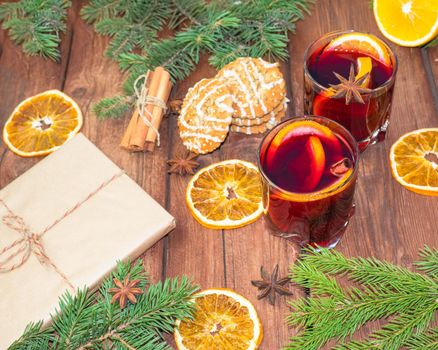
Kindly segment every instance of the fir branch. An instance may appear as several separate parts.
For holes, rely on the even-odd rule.
[[[51,342],[53,342],[53,329],[49,328],[42,330],[42,321],[35,323],[30,323],[26,328],[22,336],[13,343],[7,350],[35,350],[48,349]]]
[[[186,78],[196,67],[202,54],[210,54],[209,62],[216,68],[220,68],[238,57],[246,56],[285,60],[288,56],[288,33],[295,30],[295,22],[309,12],[308,6],[314,0],[248,0],[244,1],[220,0],[211,1],[195,0],[129,1],[125,0],[91,0],[90,4],[83,8],[81,13],[84,20],[95,25],[96,32],[112,37],[105,54],[119,63],[120,69],[129,71],[129,75],[122,87],[126,97],[106,99],[93,108],[101,118],[120,116],[128,108],[126,103],[119,104],[122,99],[134,99],[133,84],[139,75],[160,66],[168,70],[174,82]],[[165,20],[169,28],[176,31],[173,37],[158,38],[158,34],[163,28]]]
[[[59,60],[60,56],[59,48],[60,40],[60,34],[66,31],[66,26],[67,10],[71,5],[71,1],[67,0],[22,0],[14,3],[6,3],[0,5],[0,19],[3,23],[3,29],[8,30],[11,38],[17,45],[22,45],[25,53],[32,56],[37,55],[54,60]]]
[[[419,254],[421,258],[421,260],[417,262],[416,263],[417,268],[422,271],[423,271],[427,274],[432,278],[437,279],[438,277],[438,251],[433,251],[430,247],[426,246],[424,246],[424,248],[420,250]]]
[[[412,350],[434,350],[438,349],[438,328],[435,327],[423,333],[417,334],[412,337],[406,341],[406,345],[407,349]]]
[[[286,350],[296,349],[315,350],[334,338],[342,343],[336,350],[392,349],[396,350],[412,341],[414,336],[427,331],[438,309],[438,284],[435,279],[373,258],[347,258],[338,252],[325,249],[318,251],[309,248],[291,269],[291,280],[311,290],[311,297],[307,299],[299,299],[290,303],[293,311],[288,318],[289,325],[302,327],[300,333],[292,339]],[[391,321],[362,341],[347,341],[350,337],[367,322],[393,316]],[[361,288],[341,288],[334,277],[345,276],[361,285]],[[438,254],[436,250],[426,248],[422,252],[429,264],[435,268],[433,258]]]
[[[207,14],[207,8],[206,3],[202,0],[170,0],[170,5],[172,5],[172,14],[170,18],[169,25],[170,29],[175,29],[188,20],[191,24],[200,25],[204,20]]]
[[[81,16],[87,23],[91,24],[102,20],[106,18],[113,18],[122,15],[125,7],[129,6],[129,1],[125,0],[94,0],[90,1],[88,5],[83,7],[80,12]]]
[[[438,36],[435,37],[435,38],[430,41],[426,44],[424,46],[425,48],[429,48],[434,47],[438,45]]]
[[[93,111],[98,117],[103,119],[106,118],[115,118],[119,117],[128,111],[133,105],[130,98],[125,96],[114,96],[116,97],[102,99],[102,100],[93,106]]]
[[[85,21],[91,24],[95,24],[96,32],[103,35],[108,35],[112,37],[110,42],[106,51],[106,56],[117,61],[121,54],[126,54],[130,53],[137,48],[148,49],[157,39],[158,32],[162,29],[164,22],[169,16],[169,9],[166,1],[155,0],[151,1],[127,1],[93,0],[81,10],[81,14]]]
[[[157,350],[170,349],[162,337],[163,333],[172,333],[176,319],[191,318],[195,308],[193,300],[193,293],[197,291],[198,287],[189,282],[187,278],[176,279],[169,279],[147,287],[147,277],[143,270],[140,260],[137,264],[119,263],[117,270],[104,280],[100,289],[94,294],[89,289],[78,290],[74,297],[67,293],[61,297],[58,312],[52,317],[53,327],[41,332],[41,323],[29,325],[22,337],[13,344],[9,350],[33,350],[49,349],[68,350],[110,349],[130,350],[134,349]],[[111,302],[112,296],[108,289],[114,287],[114,278],[121,280],[127,279],[134,280],[140,280],[138,287],[146,291],[139,296],[135,304],[129,303],[124,309],[120,309],[119,304]]]

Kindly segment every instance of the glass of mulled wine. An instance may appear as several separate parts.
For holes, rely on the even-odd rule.
[[[395,55],[385,43],[374,35],[352,31],[328,33],[309,46],[305,54],[304,71],[304,113],[327,117],[339,123],[349,130],[358,142],[360,152],[364,151],[369,145],[384,140],[389,123],[394,86],[397,69],[397,60]]]
[[[297,243],[302,246],[307,245],[332,248],[337,244],[343,234],[354,211],[353,199],[357,175],[359,151],[355,138],[341,125],[327,118],[314,116],[306,116],[286,120],[275,127],[264,137],[259,149],[259,168],[262,175],[263,187],[263,197],[265,220],[272,233]]]

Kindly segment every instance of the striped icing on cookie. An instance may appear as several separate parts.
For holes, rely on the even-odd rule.
[[[286,93],[284,80],[280,71],[278,63],[271,64],[260,59],[245,57],[247,58],[240,58],[233,62],[227,65],[218,73],[218,77],[224,80],[230,87],[230,89],[235,96],[233,100],[233,106],[235,110],[233,117],[242,118],[260,118],[268,113],[285,98]]]
[[[190,89],[185,97],[178,121],[180,136],[185,146],[190,150],[194,152],[203,154],[208,153],[219,147],[228,133],[230,124],[232,120],[231,114],[235,111],[232,107],[232,97],[226,85],[223,81],[216,79],[203,79]]]

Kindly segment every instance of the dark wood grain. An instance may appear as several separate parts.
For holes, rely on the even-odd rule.
[[[389,162],[389,150],[393,142],[405,133],[420,128],[438,126],[438,117],[424,68],[420,48],[405,48],[390,44],[397,56],[399,63],[389,132],[385,141],[367,149],[362,156],[355,198],[356,212],[346,232],[337,249],[350,256],[372,256],[405,266],[412,267],[412,262],[417,256],[418,249],[424,245],[437,246],[438,242],[436,219],[438,204],[437,198],[418,195],[403,188],[392,178]],[[328,2],[318,2],[314,9],[310,18],[298,24],[297,35],[292,37],[291,44],[292,87],[295,112],[299,116],[303,111],[303,95],[302,90],[303,72],[302,68],[304,51],[309,44],[323,34],[334,30],[345,29],[353,29],[372,33],[382,37],[375,23],[372,12],[365,1],[351,1],[347,7],[343,0],[336,0]],[[363,333],[370,331],[366,328]]]
[[[188,211],[186,204],[186,188],[190,178],[176,175],[170,175],[170,189],[169,210],[175,217],[177,221],[177,228],[168,236],[167,265],[167,276],[175,276],[186,274],[191,277],[204,288],[225,287],[224,254],[223,239],[221,231],[207,229],[198,224]],[[190,77],[178,85],[174,98],[182,99],[190,87],[203,78],[208,78],[215,75],[215,71],[209,67],[204,57],[201,62],[197,71],[193,73]],[[171,158],[184,150],[179,135],[176,118],[171,118],[170,123],[171,130],[169,134],[172,144],[169,156]],[[219,152],[198,157],[198,161],[202,167],[220,160]]]
[[[224,231],[207,230],[196,222],[186,208],[185,193],[189,177],[167,174],[166,161],[184,149],[179,137],[176,118],[170,117],[164,120],[161,127],[162,145],[150,154],[130,154],[120,149],[118,145],[130,116],[115,120],[98,121],[92,112],[92,105],[102,98],[118,93],[123,76],[116,64],[103,56],[108,39],[98,35],[79,18],[79,9],[86,1],[75,1],[69,13],[67,34],[63,36],[61,62],[56,63],[36,57],[27,57],[9,39],[4,31],[0,30],[0,127],[2,127],[16,104],[24,98],[45,90],[55,88],[63,90],[77,101],[83,111],[85,123],[82,131],[109,157],[122,168],[154,198],[174,215],[177,221],[177,229],[144,254],[145,265],[154,281],[166,276],[188,275],[203,288],[226,287],[234,289],[245,296],[255,304],[263,323],[265,336],[260,350],[272,350],[282,348],[295,331],[285,326],[284,319],[288,311],[285,298],[278,299],[275,307],[256,299],[257,291],[250,283],[250,279],[258,279],[261,264],[271,271],[277,262],[283,275],[297,257],[298,249],[284,240],[272,236],[265,228],[262,220],[240,229]],[[416,258],[418,248],[426,244],[438,247],[438,230],[436,226],[437,199],[418,195],[405,190],[391,176],[388,159],[390,145],[402,134],[421,127],[437,127],[438,119],[430,76],[438,86],[438,48],[428,49],[426,53],[430,66],[429,73],[420,49],[392,46],[398,57],[399,65],[390,128],[386,141],[371,147],[364,153],[361,161],[356,197],[357,210],[338,249],[350,256],[374,256],[407,266]],[[380,35],[367,1],[359,0],[318,1],[312,9],[312,15],[298,24],[296,34],[290,36],[289,48],[291,61],[282,65],[288,86],[290,100],[288,116],[301,115],[303,111],[303,57],[305,48],[321,35],[332,30],[352,28]],[[221,160],[237,158],[255,162],[261,136],[247,136],[231,133],[219,151],[197,158],[202,167]],[[41,159],[24,159],[16,156],[0,142],[0,189]],[[201,79],[216,74],[203,57],[196,72],[176,87],[172,97],[182,99],[189,88]],[[304,292],[297,288],[291,288],[295,294],[292,298],[303,296]]]
[[[38,93],[51,89],[62,89],[63,82],[65,77],[66,68],[70,52],[71,33],[73,26],[71,19],[74,15],[75,9],[71,8],[69,12],[68,31],[63,37],[61,48],[62,55],[59,63],[45,60],[39,57],[28,57],[22,51],[21,47],[15,45],[4,30],[0,30],[0,94],[1,98],[0,109],[0,127],[3,129],[4,124],[18,103],[24,99]],[[39,161],[41,157],[37,158],[25,159],[15,155],[9,150],[1,138],[0,143],[0,188],[5,186],[14,179]]]
[[[257,300],[258,290],[251,285],[250,281],[260,279],[260,267],[264,266],[270,273],[277,263],[280,268],[280,274],[285,277],[288,273],[288,268],[296,259],[299,251],[298,247],[271,235],[265,225],[262,219],[250,225],[239,229],[224,231],[227,286],[246,296],[255,306],[265,328],[265,336],[260,349],[279,349],[287,343],[287,339],[293,333],[284,322],[288,313],[287,298],[283,297],[277,298],[275,306],[270,305],[266,299]],[[257,164],[258,148],[263,135],[253,135],[249,136],[237,133],[231,133],[221,149],[221,159],[243,159]],[[300,288],[289,286],[295,297],[301,297],[305,294]],[[290,67],[288,63],[284,63],[281,68],[285,77],[289,74]],[[289,109],[286,114],[291,114]]]
[[[436,110],[438,116],[438,44],[437,46],[422,49],[423,58],[423,62],[426,74],[429,79],[429,85],[431,90],[435,105]]]
[[[79,16],[73,16],[74,26],[72,33],[71,53],[69,59],[64,87],[64,91],[77,101],[84,115],[84,125],[81,131],[92,141],[110,158],[119,166],[156,200],[164,207],[166,196],[166,177],[164,176],[166,169],[165,161],[167,156],[168,138],[163,136],[162,145],[153,153],[128,153],[119,147],[120,140],[129,120],[129,113],[123,118],[103,121],[97,120],[92,110],[93,105],[104,97],[109,97],[120,93],[120,84],[124,78],[116,63],[105,57],[104,52],[108,43],[108,38],[96,35],[93,28],[85,23]],[[144,254],[144,263],[153,282],[161,279],[163,272],[162,268],[163,248],[163,243],[159,242]],[[167,134],[167,122],[165,121],[162,126],[161,133]],[[77,1],[78,10],[88,1]]]

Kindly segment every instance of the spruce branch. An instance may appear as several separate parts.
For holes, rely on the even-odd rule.
[[[416,263],[417,268],[422,271],[429,275],[431,278],[438,279],[438,251],[434,250],[427,246],[424,246],[424,248],[420,250],[419,254],[421,258],[421,260],[417,262]]]
[[[434,47],[438,45],[438,36],[435,37],[435,38],[430,41],[426,44],[424,46],[425,48],[429,48]]]
[[[53,329],[49,328],[42,330],[42,322],[35,323],[30,323],[26,328],[22,336],[13,343],[7,350],[34,350],[47,349],[49,348],[49,344],[53,342]]]
[[[291,269],[291,280],[311,290],[311,298],[301,299],[291,302],[292,312],[287,319],[290,325],[301,327],[300,333],[292,339],[286,349],[290,350],[295,349],[316,350],[332,339],[342,342],[335,350],[398,349],[413,342],[427,341],[429,337],[420,334],[430,334],[430,325],[436,316],[438,308],[438,282],[433,278],[372,258],[347,258],[338,252],[325,249],[318,251],[310,247]],[[362,341],[349,341],[350,337],[365,324],[371,321],[389,317],[394,316],[388,323]],[[426,271],[432,271],[436,266],[436,250],[426,248],[420,252],[426,265]],[[341,288],[336,279],[340,275],[360,284],[361,287]]]
[[[438,328],[436,327],[423,333],[417,334],[408,339],[406,343],[406,347],[410,350],[433,350],[438,349]]]
[[[88,5],[81,9],[81,13],[82,17],[87,23],[94,24],[96,32],[103,35],[107,35],[112,37],[105,54],[111,59],[118,60],[120,55],[130,53],[137,48],[148,49],[157,39],[158,32],[162,29],[164,22],[170,15],[167,1],[154,0],[150,1],[104,0],[92,0]]]
[[[61,33],[66,32],[66,25],[67,11],[71,5],[71,1],[67,0],[22,0],[17,2],[0,4],[0,19],[3,23],[3,29],[8,30],[11,39],[18,45],[22,45],[23,51],[27,54],[32,56],[37,55],[57,61],[60,57],[59,47]]]
[[[105,54],[118,62],[121,70],[130,72],[123,86],[124,97],[106,99],[93,108],[100,118],[121,116],[129,107],[126,103],[119,104],[124,99],[135,100],[133,86],[138,76],[159,66],[163,66],[170,74],[174,82],[184,79],[195,69],[202,54],[210,55],[209,62],[217,69],[241,56],[261,57],[284,60],[288,57],[287,45],[288,41],[288,33],[294,31],[296,21],[303,18],[304,14],[309,12],[308,6],[314,0],[247,0],[243,1],[221,0],[210,1],[200,0],[165,0],[157,1],[101,0],[91,0],[89,4],[82,9],[81,14],[85,21],[93,25],[99,34],[110,36],[111,40]],[[165,22],[175,35],[160,38],[159,34],[164,27]]]
[[[104,280],[99,290],[94,293],[87,289],[78,290],[73,297],[69,292],[60,297],[59,309],[52,317],[53,327],[41,331],[41,323],[29,325],[22,337],[13,344],[9,350],[39,350],[43,349],[72,350],[111,349],[130,350],[134,349],[157,350],[170,349],[163,338],[163,333],[172,333],[176,319],[183,319],[192,317],[195,307],[193,300],[193,293],[197,291],[198,287],[193,285],[186,277],[169,279],[150,286],[140,261],[134,264],[126,263],[119,263],[116,271]],[[111,302],[112,296],[109,290],[114,287],[114,279],[122,280],[126,279],[139,281],[137,286],[145,292],[139,296],[135,304],[130,303],[122,310],[118,303]]]
[[[126,96],[115,96],[111,98],[105,98],[100,101],[93,106],[93,111],[99,118],[103,119],[112,118],[116,118],[122,115],[128,111],[133,105],[130,98]]]

